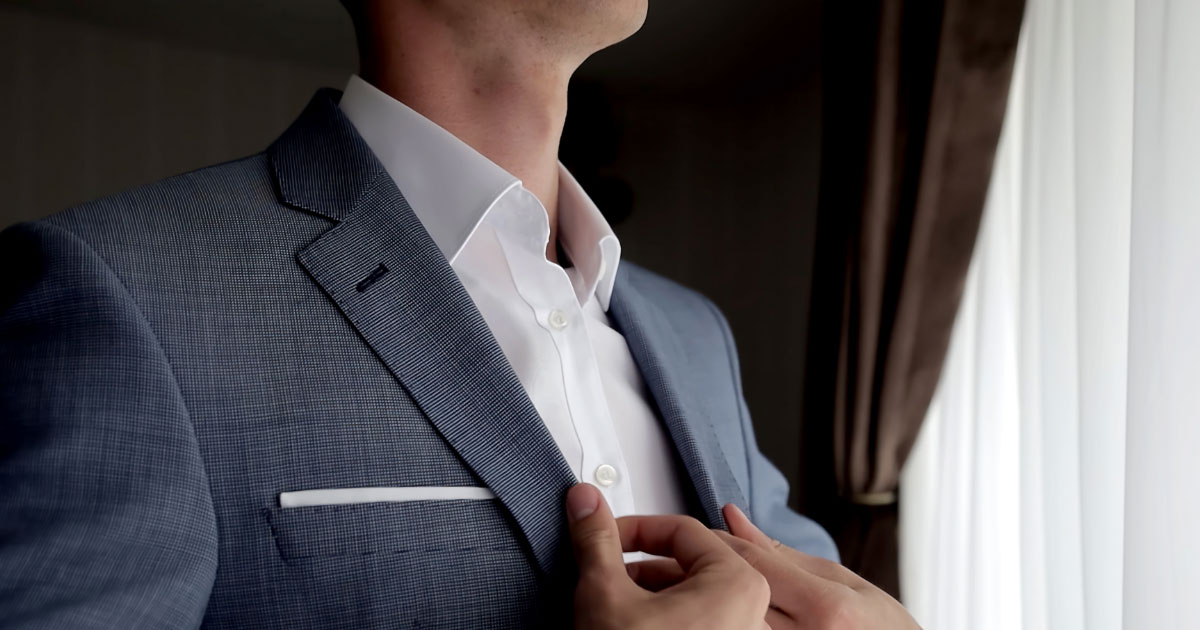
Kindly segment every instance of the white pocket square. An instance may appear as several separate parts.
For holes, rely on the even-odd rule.
[[[488,500],[496,498],[494,494],[489,488],[466,486],[414,486],[410,487],[391,487],[323,489],[284,492],[279,495],[279,504],[281,508],[307,507],[377,502],[393,502],[443,500]]]

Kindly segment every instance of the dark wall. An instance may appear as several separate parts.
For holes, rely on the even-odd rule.
[[[199,167],[259,152],[300,112],[315,89],[322,85],[342,86],[351,67],[314,66],[286,58],[258,56],[170,40],[139,29],[114,27],[0,4],[0,208],[0,226],[45,215],[79,203]]]

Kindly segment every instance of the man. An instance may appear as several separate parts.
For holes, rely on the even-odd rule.
[[[352,77],[343,94],[321,90],[293,125],[265,153],[169,179],[3,232],[0,247],[7,274],[0,292],[0,627],[136,628],[503,627],[567,623],[575,583],[568,522],[576,533],[580,580],[577,617],[584,626],[664,619],[768,620],[767,593],[795,591],[794,571],[753,571],[768,564],[721,530],[738,504],[774,539],[812,555],[836,557],[826,533],[786,508],[787,484],[756,447],[726,321],[707,299],[620,259],[619,243],[595,207],[556,159],[570,74],[588,55],[638,30],[646,0],[373,0],[350,3],[362,50],[362,78]],[[621,536],[628,548],[671,557],[653,560],[615,576]],[[576,511],[563,509],[566,492],[580,479],[596,485],[572,490]],[[660,514],[615,523],[615,515]]]

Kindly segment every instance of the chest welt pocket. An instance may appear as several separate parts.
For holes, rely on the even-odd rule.
[[[523,628],[538,615],[539,590],[536,566],[518,530],[512,527],[501,503],[496,500],[437,499],[325,505],[266,509],[264,513],[282,562],[273,585],[280,590],[270,602],[277,627],[458,629],[478,627]]]
[[[425,500],[282,508],[267,508],[264,512],[280,555],[287,564],[301,564],[318,559],[397,556],[405,554],[459,554],[486,555],[490,553],[521,550],[516,533],[509,525],[499,501],[493,500]]]

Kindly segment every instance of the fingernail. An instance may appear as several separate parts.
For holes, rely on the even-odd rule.
[[[588,484],[582,482],[572,487],[568,492],[566,501],[569,520],[574,522],[590,516],[597,509],[599,500],[599,492]]]

